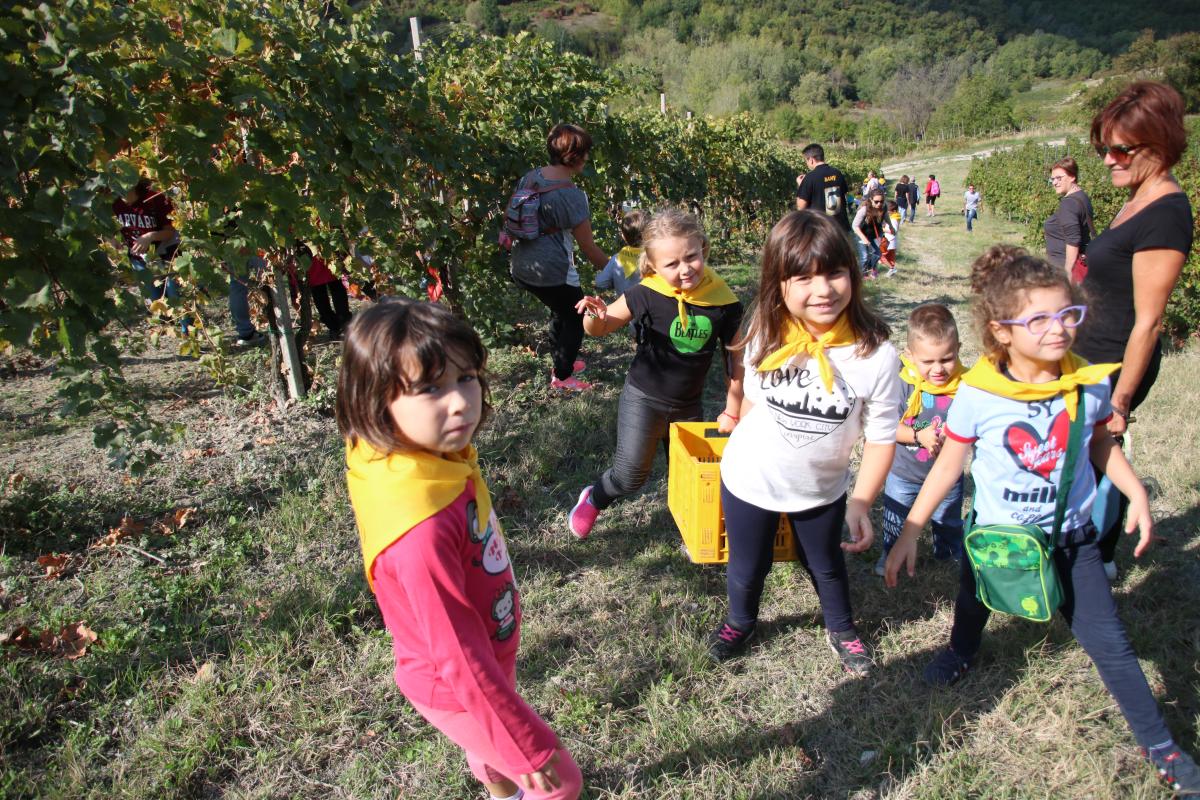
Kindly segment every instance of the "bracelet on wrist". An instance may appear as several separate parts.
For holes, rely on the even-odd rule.
[[[740,420],[740,417],[731,414],[727,411],[722,411],[717,417],[723,416],[727,417],[736,422]]]

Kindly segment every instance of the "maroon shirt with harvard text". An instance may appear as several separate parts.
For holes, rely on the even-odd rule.
[[[160,191],[139,202],[131,204],[122,198],[115,200],[112,207],[117,220],[121,227],[121,233],[127,248],[131,247],[137,238],[146,233],[161,230],[170,223],[174,207],[165,193]]]

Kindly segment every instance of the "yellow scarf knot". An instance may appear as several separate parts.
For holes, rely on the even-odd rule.
[[[901,355],[902,368],[900,372],[900,379],[914,388],[908,399],[907,406],[903,415],[903,419],[915,418],[921,412],[922,406],[921,398],[922,392],[939,396],[954,396],[958,390],[964,371],[962,364],[956,361],[955,367],[947,383],[942,385],[933,384],[921,376],[917,367],[907,356]]]
[[[817,361],[821,378],[827,391],[833,392],[834,373],[826,353],[829,348],[849,345],[857,343],[854,331],[846,315],[842,313],[830,330],[814,338],[803,325],[793,319],[789,321],[782,346],[762,360],[757,367],[757,372],[769,372],[781,367],[796,355],[803,354]]]
[[[1087,361],[1074,353],[1068,352],[1060,362],[1061,375],[1058,379],[1044,383],[1033,384],[1013,380],[1004,375],[990,358],[984,356],[969,370],[963,375],[962,380],[966,384],[995,395],[1025,402],[1030,402],[1063,396],[1069,419],[1075,421],[1078,409],[1078,387],[1098,384],[1121,367],[1120,363],[1108,363],[1089,365]]]
[[[737,303],[738,299],[722,278],[706,265],[699,283],[694,289],[687,290],[670,286],[663,278],[656,274],[644,277],[640,284],[662,295],[676,298],[678,305],[679,320],[683,330],[687,331],[689,322],[686,308],[687,304],[704,307],[722,306]]]
[[[630,279],[639,268],[639,262],[640,256],[643,251],[642,247],[625,246],[616,254],[615,259],[622,269],[626,279]]]
[[[490,495],[479,468],[476,450],[472,445],[457,453],[440,456],[423,451],[382,454],[360,439],[357,446],[346,445],[347,485],[358,528],[367,579],[373,590],[372,566],[377,556],[421,522],[446,508],[462,494],[469,479],[474,482],[478,531],[486,530],[491,512]]]

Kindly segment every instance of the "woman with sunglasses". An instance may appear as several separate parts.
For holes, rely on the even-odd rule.
[[[864,277],[875,278],[879,275],[877,267],[882,254],[881,241],[886,230],[895,234],[895,230],[888,216],[885,204],[885,193],[881,188],[875,188],[867,193],[852,223],[852,232],[859,242],[859,250],[862,261],[861,266]]]
[[[1088,319],[1082,326],[1074,350],[1092,363],[1120,362],[1123,368],[1111,377],[1113,415],[1108,428],[1119,439],[1126,431],[1132,411],[1145,399],[1158,374],[1161,357],[1160,334],[1165,308],[1193,243],[1193,216],[1188,197],[1170,172],[1186,148],[1183,101],[1176,90],[1159,82],[1139,81],[1129,86],[1092,119],[1091,141],[1104,160],[1114,186],[1127,189],[1129,197],[1107,229],[1089,243],[1082,285],[1090,304]],[[1108,514],[1106,530],[1102,531],[1101,552],[1110,581],[1117,574],[1113,560],[1125,509],[1124,500],[1118,495],[1112,499],[1120,503],[1116,514]]]
[[[1078,184],[1078,165],[1074,158],[1067,156],[1054,163],[1050,172],[1050,185],[1060,198],[1059,207],[1044,223],[1047,257],[1050,262],[1072,271],[1094,234],[1093,209],[1089,196]]]

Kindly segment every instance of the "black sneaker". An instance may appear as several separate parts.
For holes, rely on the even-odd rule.
[[[743,652],[754,635],[756,628],[741,629],[728,622],[724,622],[708,636],[708,656],[718,663],[726,661],[739,655]]]
[[[923,679],[928,685],[938,687],[948,687],[960,680],[967,672],[971,666],[969,661],[963,659],[949,647],[945,647],[925,668],[923,674]]]
[[[1176,796],[1200,796],[1200,769],[1189,755],[1176,746],[1164,752],[1160,751],[1152,751],[1148,754],[1143,750],[1144,754],[1157,770],[1162,780],[1175,792]]]
[[[827,631],[827,641],[830,647],[839,658],[845,671],[860,676],[868,675],[874,665],[874,661],[869,654],[866,647],[855,630],[851,629],[846,631],[835,633]]]

